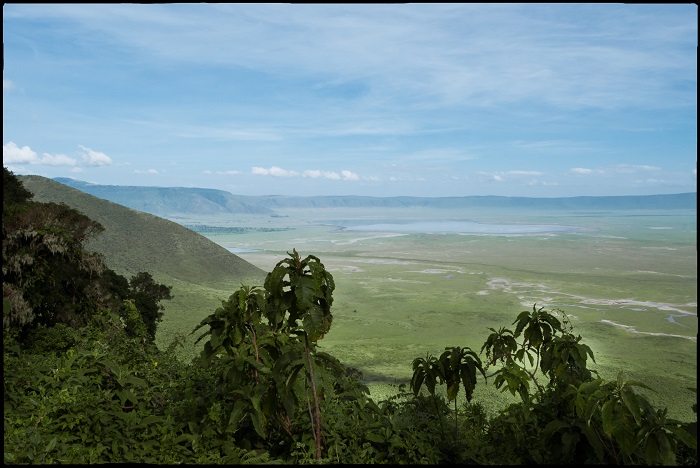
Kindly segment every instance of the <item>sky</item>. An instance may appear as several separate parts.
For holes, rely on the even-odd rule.
[[[698,10],[696,5],[550,4],[195,4],[4,4],[3,9],[3,165],[14,173],[72,178],[97,184],[213,188],[243,195],[499,196],[554,197],[680,193],[697,191],[697,60]]]

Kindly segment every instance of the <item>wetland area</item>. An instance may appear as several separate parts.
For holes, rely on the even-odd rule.
[[[626,378],[643,381],[655,390],[647,394],[651,400],[667,406],[672,417],[693,418],[691,406],[698,398],[689,388],[697,388],[697,227],[695,210],[594,212],[430,209],[414,208],[327,208],[283,210],[280,217],[251,216],[198,218],[186,222],[219,227],[245,227],[232,233],[217,228],[202,234],[267,272],[291,250],[319,257],[335,280],[333,324],[328,335],[320,343],[321,348],[361,371],[374,397],[388,396],[411,378],[411,361],[428,353],[438,355],[448,346],[468,346],[478,352],[491,328],[510,327],[517,314],[536,305],[564,313],[595,354],[596,362],[591,367],[610,380],[622,369]],[[480,381],[475,394],[491,410],[510,400],[509,396]],[[232,285],[231,291],[221,291],[218,299],[226,299],[238,285]]]

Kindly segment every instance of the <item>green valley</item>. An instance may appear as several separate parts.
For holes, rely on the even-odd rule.
[[[38,176],[18,177],[37,202],[61,202],[84,213],[105,227],[85,244],[102,255],[106,265],[127,277],[143,270],[171,288],[172,298],[164,302],[153,348],[139,338],[137,310],[125,302],[120,317],[108,311],[93,312],[88,324],[75,330],[60,324],[11,335],[6,350],[6,462],[87,462],[124,461],[212,463],[306,462],[344,463],[692,463],[696,461],[697,311],[696,213],[682,196],[676,208],[660,207],[656,199],[608,203],[603,199],[566,209],[551,200],[549,208],[436,206],[283,206],[276,202],[273,213],[178,213],[169,220],[124,207]],[[88,404],[96,410],[102,429],[89,416]]]

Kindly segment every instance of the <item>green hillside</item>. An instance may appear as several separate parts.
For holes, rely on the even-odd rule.
[[[263,271],[201,235],[183,227],[176,223],[93,196],[50,179],[38,176],[23,176],[19,178],[27,189],[35,195],[34,200],[42,202],[62,202],[84,213],[104,226],[106,230],[89,243],[88,247],[103,254],[109,267],[126,276],[146,270],[163,281],[166,277],[201,285],[237,288],[240,283],[251,279],[264,278]]]

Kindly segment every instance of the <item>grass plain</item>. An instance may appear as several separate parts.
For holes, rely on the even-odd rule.
[[[532,308],[534,304],[564,311],[583,341],[591,347],[597,361],[589,366],[610,380],[622,370],[626,379],[641,380],[654,391],[643,391],[656,405],[667,406],[672,417],[694,421],[691,406],[698,396],[687,388],[697,388],[697,223],[695,211],[598,211],[594,212],[432,209],[422,208],[319,208],[277,210],[282,216],[243,215],[172,219],[181,224],[244,228],[228,232],[213,230],[202,235],[228,249],[244,249],[237,256],[268,272],[294,248],[303,256],[316,254],[335,278],[333,326],[319,345],[345,363],[361,370],[374,398],[381,399],[396,391],[396,385],[410,381],[413,358],[439,354],[448,346],[468,346],[478,352],[489,333],[488,327],[510,326],[518,313]],[[166,347],[177,334],[185,335],[183,357],[193,357],[199,350],[189,332],[240,286],[236,284],[225,290],[183,283],[174,289],[175,299],[168,301],[156,341]],[[495,235],[447,233],[398,233],[343,230],[340,226],[429,220],[511,224],[539,224],[572,226],[571,232]],[[475,396],[492,412],[513,398],[480,381]]]

